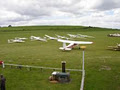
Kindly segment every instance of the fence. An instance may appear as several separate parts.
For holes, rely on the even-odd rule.
[[[61,68],[57,68],[49,67],[35,66],[25,65],[14,64],[10,64],[6,63],[3,65],[8,66],[12,66],[10,67],[14,66],[21,69],[21,68],[25,67],[26,68],[30,68],[28,69],[35,68],[44,69],[57,70],[61,70]],[[68,71],[78,71],[82,72],[82,70],[78,69],[65,69]]]

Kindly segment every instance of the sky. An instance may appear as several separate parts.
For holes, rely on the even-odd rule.
[[[73,25],[78,26],[76,25],[83,26],[91,26],[98,27],[111,28],[120,29],[120,0],[1,0],[0,5],[0,26],[6,26],[10,25],[14,26],[39,25]]]

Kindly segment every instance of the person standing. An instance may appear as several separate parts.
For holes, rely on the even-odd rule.
[[[4,76],[2,75],[0,75],[1,80],[0,78],[0,84],[1,90],[7,90],[5,88],[5,84],[6,80]]]

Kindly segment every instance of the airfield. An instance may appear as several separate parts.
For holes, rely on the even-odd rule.
[[[48,67],[61,68],[61,61],[66,61],[66,68],[77,69],[81,69],[82,67],[82,50],[77,47],[73,49],[70,51],[62,51],[58,48],[62,46],[62,43],[58,42],[55,40],[48,40],[47,42],[37,41],[32,41],[29,39],[31,35],[37,36],[44,37],[45,34],[55,37],[55,33],[56,34],[64,36],[67,36],[68,33],[73,34],[82,34],[89,35],[94,37],[96,38],[88,38],[84,39],[80,38],[74,39],[72,40],[83,41],[90,41],[95,42],[91,45],[84,45],[87,47],[85,51],[85,77],[84,90],[120,90],[120,53],[119,51],[107,50],[108,46],[113,46],[120,42],[120,38],[118,37],[109,37],[106,35],[113,33],[120,33],[120,30],[114,29],[109,29],[93,27],[71,26],[23,26],[19,27],[4,27],[0,28],[0,60],[4,61],[5,63],[14,64],[26,65],[39,66]],[[54,84],[50,83],[48,79],[51,74],[54,70],[51,70],[32,68],[31,71],[28,71],[27,68],[18,69],[15,67],[6,66],[3,70],[0,66],[0,74],[3,74],[6,78],[7,79],[6,84],[6,89],[9,90],[74,90],[79,90],[80,88],[81,78],[82,74],[81,72],[69,71],[67,72],[70,72],[71,82],[66,84]],[[11,38],[15,38],[16,37],[24,37],[29,38],[23,43],[14,43],[10,44],[6,41]]]

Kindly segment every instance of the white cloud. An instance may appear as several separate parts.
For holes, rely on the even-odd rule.
[[[104,27],[113,28],[120,28],[120,15],[119,17],[120,9],[120,4],[119,6],[120,1],[118,0],[2,0],[0,4],[0,25],[10,25],[8,24],[17,25],[57,25],[55,24],[62,25],[87,25]]]

